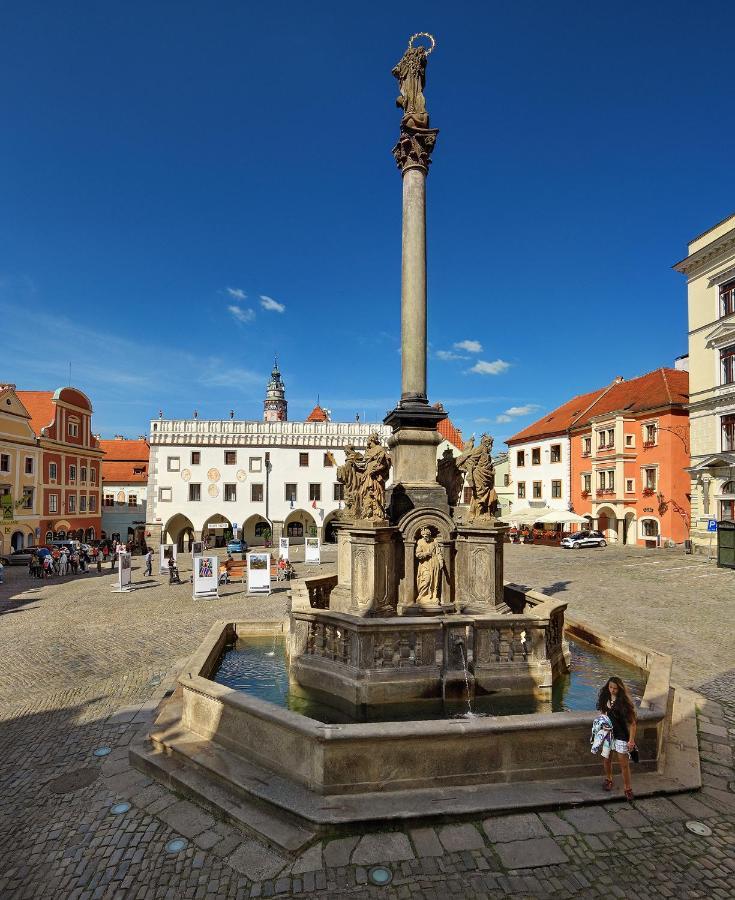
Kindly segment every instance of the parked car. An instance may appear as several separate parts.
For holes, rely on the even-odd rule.
[[[606,547],[607,543],[603,535],[600,531],[585,531],[575,533],[561,540],[560,545],[562,548],[573,549],[581,549],[585,547],[598,547],[602,548]]]
[[[33,548],[14,550],[9,554],[0,557],[3,566],[14,565],[28,565],[30,561],[33,552],[36,548]]]
[[[233,539],[228,542],[227,547],[227,551],[230,553],[245,553],[248,549],[246,541]]]

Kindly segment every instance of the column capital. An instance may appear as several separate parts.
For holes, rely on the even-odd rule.
[[[414,128],[406,125],[402,125],[398,142],[394,147],[392,151],[398,167],[403,173],[412,168],[422,169],[426,174],[431,161],[430,157],[434,148],[439,130],[427,128]]]

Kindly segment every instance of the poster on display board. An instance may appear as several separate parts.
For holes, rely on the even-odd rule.
[[[305,564],[320,564],[320,542],[318,538],[314,537],[305,537]]]
[[[160,557],[159,574],[169,574],[169,559],[173,557],[174,565],[176,565],[177,555],[177,546],[172,544],[162,544],[160,547]]]
[[[218,557],[214,555],[201,555],[193,558],[193,598],[219,597],[218,588],[219,564]]]
[[[204,541],[193,541],[191,547],[192,545],[192,555],[195,556],[202,555],[204,552]]]
[[[266,552],[252,552],[247,554],[247,590],[248,594],[259,593],[271,594],[270,558],[270,554]]]
[[[118,580],[116,585],[113,589],[113,592],[128,592],[132,590],[132,576],[131,553],[122,550],[118,552]]]
[[[279,540],[279,558],[288,561],[289,559],[289,537],[280,537]]]

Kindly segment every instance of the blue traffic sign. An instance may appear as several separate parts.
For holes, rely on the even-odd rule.
[[[709,519],[707,523],[707,532],[717,532],[717,521],[714,519]]]

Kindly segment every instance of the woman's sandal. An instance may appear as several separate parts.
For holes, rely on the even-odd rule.
[[[626,789],[625,792],[625,796],[628,801],[632,801],[634,799],[634,795],[632,789]]]
[[[603,789],[606,791],[611,791],[613,787],[613,779],[611,778],[605,778],[603,782]]]

